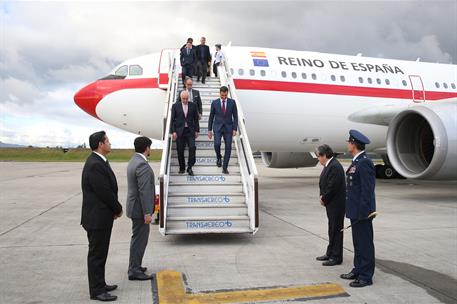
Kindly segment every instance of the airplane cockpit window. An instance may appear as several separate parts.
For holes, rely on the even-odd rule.
[[[359,83],[363,83],[363,78],[361,77],[358,78],[359,82]]]
[[[125,65],[120,67],[115,71],[115,75],[118,76],[127,76],[128,74],[128,67],[129,66]]]
[[[297,77],[297,73],[296,72],[292,72],[292,74],[291,72],[292,78],[296,79]]]
[[[129,68],[129,75],[132,76],[138,76],[143,74],[143,70],[141,66],[139,65],[130,65]]]
[[[436,88],[440,88],[440,86],[438,82],[435,82],[435,84]]]
[[[255,70],[254,69],[250,69],[250,71],[249,72],[251,76],[255,76]]]
[[[335,75],[331,75],[331,79],[332,81],[336,81],[336,76]]]
[[[448,87],[447,83],[443,83],[443,86],[446,90]]]
[[[390,85],[390,80],[389,79],[385,79],[385,81],[386,85]]]
[[[287,77],[287,73],[284,71],[282,71],[281,74],[282,77],[285,78]]]
[[[372,84],[372,80],[369,76],[367,79],[367,82],[370,84]]]
[[[266,74],[265,70],[261,70],[260,72],[261,76],[266,76]]]
[[[238,71],[238,73],[241,77],[244,73],[244,71],[241,67]]]
[[[406,80],[402,80],[402,82],[403,86],[407,86],[407,81]]]
[[[302,79],[307,79],[307,74],[305,73],[300,74],[302,75]]]
[[[453,83],[451,83],[451,85],[452,89],[456,89],[456,85]]]
[[[230,68],[230,74],[233,75],[234,75],[234,69],[232,68]]]
[[[341,82],[345,82],[345,76],[340,76],[340,78]]]
[[[316,74],[313,73],[311,76],[313,80],[316,80],[317,78]]]

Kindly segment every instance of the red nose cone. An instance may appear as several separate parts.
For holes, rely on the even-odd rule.
[[[102,98],[102,95],[97,92],[97,85],[95,81],[81,89],[75,94],[74,99],[75,103],[83,110],[98,119],[96,112],[96,107],[99,102]]]

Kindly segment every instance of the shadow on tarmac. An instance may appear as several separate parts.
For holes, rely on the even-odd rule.
[[[431,270],[423,268],[410,264],[387,260],[376,259],[376,266],[384,272],[397,276],[425,290],[426,292],[440,301],[447,304],[455,304],[457,301],[457,280],[447,275]]]

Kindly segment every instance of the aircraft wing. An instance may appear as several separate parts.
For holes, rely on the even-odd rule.
[[[408,109],[408,108],[421,105],[421,103],[413,103],[415,104],[397,106],[399,105],[391,105],[376,107],[372,107],[355,112],[349,115],[348,119],[354,122],[372,124],[385,126],[389,126],[390,123],[395,116],[404,110]],[[432,102],[433,104],[444,103],[457,103],[457,98],[450,98],[446,99],[436,100]],[[431,102],[426,102],[426,104],[431,104]]]

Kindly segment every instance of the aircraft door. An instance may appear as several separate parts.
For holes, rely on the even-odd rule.
[[[158,84],[159,88],[163,89],[167,89],[168,88],[169,76],[169,72],[172,62],[173,49],[162,49],[160,57],[159,65],[158,78]]]
[[[411,81],[412,94],[412,98],[413,102],[419,103],[425,101],[425,95],[424,86],[421,77],[417,75],[409,75],[410,83]]]

